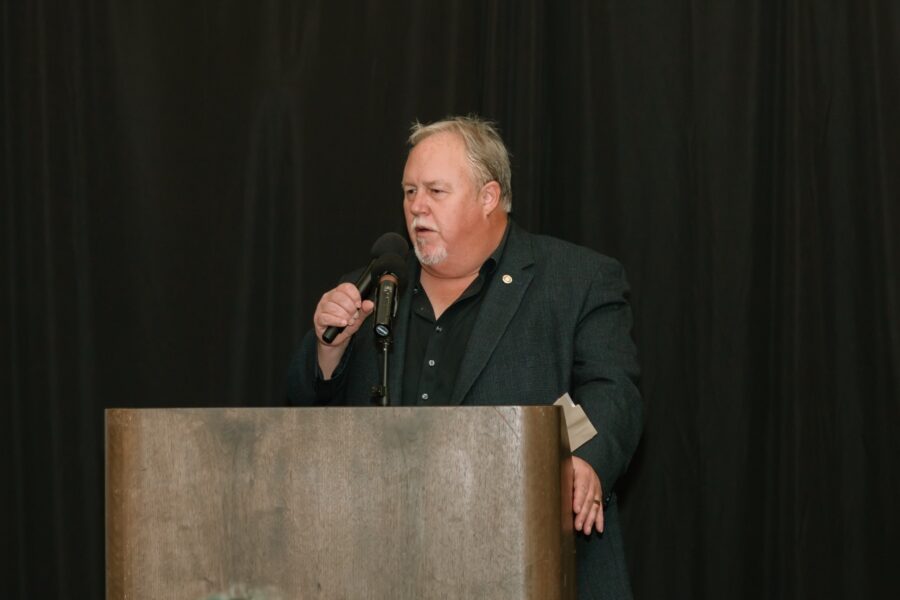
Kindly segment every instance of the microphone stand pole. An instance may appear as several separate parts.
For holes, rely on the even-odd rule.
[[[381,380],[378,384],[372,386],[372,399],[374,403],[380,406],[390,406],[390,398],[388,382],[389,368],[389,354],[392,343],[392,335],[382,337],[378,337],[376,341],[377,346],[382,359]]]
[[[374,403],[381,406],[390,406],[390,399],[388,379],[389,363],[389,355],[393,340],[391,321],[396,315],[398,304],[399,278],[391,271],[387,271],[379,279],[379,284],[376,299],[374,330],[376,341],[382,359],[381,382],[372,387],[372,395]],[[401,272],[403,267],[402,260],[398,257],[394,257],[400,266],[387,264]]]

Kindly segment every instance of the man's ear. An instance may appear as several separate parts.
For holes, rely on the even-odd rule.
[[[484,185],[481,189],[479,197],[479,201],[481,204],[485,215],[491,214],[500,205],[501,189],[499,183],[496,181],[490,181]]]

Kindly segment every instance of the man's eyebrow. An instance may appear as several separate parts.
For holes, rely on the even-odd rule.
[[[434,186],[443,187],[451,187],[450,181],[442,180],[438,179],[438,180],[427,181],[423,183],[427,187],[436,187]]]
[[[442,187],[452,187],[449,181],[437,179],[437,180],[426,181],[421,183],[425,187],[433,187],[437,186]],[[415,183],[407,182],[403,181],[405,182],[401,182],[401,188],[413,187],[417,187]]]

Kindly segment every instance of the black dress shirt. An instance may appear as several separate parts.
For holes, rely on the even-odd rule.
[[[508,227],[499,245],[483,264],[476,278],[452,305],[436,319],[432,305],[418,277],[412,292],[411,309],[404,364],[402,405],[445,405],[449,402],[466,347],[480,307],[506,243]]]

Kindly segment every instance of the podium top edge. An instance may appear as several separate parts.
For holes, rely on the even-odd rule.
[[[498,409],[508,410],[537,411],[555,411],[561,407],[548,403],[547,405],[487,405],[437,406],[391,406],[387,407],[369,406],[327,406],[305,407],[169,407],[135,408],[109,407],[104,409],[104,414],[129,413],[176,412],[192,413],[201,412],[241,412],[298,411],[403,411],[451,411],[455,410],[472,411],[490,411]]]

